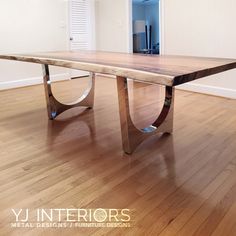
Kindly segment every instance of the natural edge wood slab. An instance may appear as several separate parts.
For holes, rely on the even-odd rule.
[[[4,59],[29,62],[63,67],[88,71],[95,73],[100,73],[109,74],[122,77],[130,78],[135,80],[149,83],[160,84],[168,86],[175,86],[207,76],[222,72],[236,68],[236,59],[203,58],[199,57],[155,55],[120,53],[93,51],[59,51],[57,52],[51,52],[27,54],[9,55],[0,55],[0,59]]]
[[[236,60],[230,59],[200,58],[196,57],[176,56],[138,55],[134,54],[93,51],[66,51],[62,52],[54,52],[14,55],[0,55],[0,59],[14,60],[42,64],[43,70],[43,78],[49,119],[54,119],[61,113],[71,108],[79,106],[84,106],[92,109],[94,102],[95,73],[104,73],[116,76],[118,93],[120,120],[123,149],[125,153],[130,154],[139,146],[139,144],[147,138],[157,133],[171,133],[173,129],[174,93],[174,86],[228,70],[236,68]],[[129,106],[129,92],[127,78],[147,83],[159,84],[165,86],[165,98],[162,110],[156,119],[153,124],[142,129],[138,129],[132,121]],[[74,104],[62,104],[55,98],[52,92],[49,69],[49,65],[89,71],[91,74],[91,82],[90,86],[81,97]]]

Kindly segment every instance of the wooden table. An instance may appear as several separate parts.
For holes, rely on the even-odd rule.
[[[174,93],[174,87],[178,85],[204,77],[232,69],[236,68],[236,59],[201,58],[195,57],[173,56],[140,55],[121,53],[114,53],[94,51],[61,51],[59,52],[50,52],[30,54],[12,55],[0,55],[0,59],[14,60],[42,64],[43,70],[43,78],[49,119],[53,119],[58,115],[68,109],[79,106],[85,106],[92,109],[94,103],[95,73],[102,73],[116,76],[118,93],[120,118],[123,148],[125,152],[129,154],[133,152],[138,145],[146,138],[158,132],[165,133],[172,133],[173,129]],[[128,93],[127,78],[146,83],[158,84],[166,86],[165,99],[161,113],[154,123],[148,127],[140,130],[136,128],[132,121],[130,114]],[[63,104],[56,100],[52,93],[49,72],[49,65],[57,66],[82,70],[91,72],[91,84],[80,99],[72,104]]]

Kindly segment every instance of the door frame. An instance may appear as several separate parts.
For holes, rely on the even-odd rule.
[[[164,39],[164,21],[165,17],[164,12],[164,1],[166,0],[159,0],[159,32],[160,54],[165,54],[164,49],[165,49],[164,44],[165,40]],[[127,10],[128,16],[128,35],[127,44],[128,52],[131,53],[133,52],[133,41],[132,18],[132,0],[128,0],[128,8],[127,6],[128,12]]]

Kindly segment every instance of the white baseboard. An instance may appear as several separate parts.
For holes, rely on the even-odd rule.
[[[15,88],[29,86],[33,85],[42,84],[43,82],[43,78],[41,77],[31,77],[33,78],[20,79],[22,80],[8,81],[0,82],[0,90],[3,90]],[[51,81],[53,82],[66,80],[70,79],[70,77],[69,73],[63,73],[61,74],[51,75]]]
[[[201,93],[217,96],[229,98],[236,99],[236,90],[234,89],[224,88],[220,87],[212,86],[201,84],[194,83],[190,82],[192,83],[187,83],[176,87],[177,89],[189,91]]]
[[[184,90],[188,91],[201,93],[211,95],[223,97],[234,99],[236,99],[236,89],[223,88],[221,87],[213,86],[202,84],[195,83],[191,82],[192,83],[187,83],[176,87],[177,89]],[[114,78],[115,76],[108,75],[99,73],[98,75],[105,77],[110,77]]]
[[[234,89],[225,88],[194,83],[192,81],[191,83],[187,83],[176,87],[177,89],[195,92],[201,93],[218,96],[229,98],[236,99],[236,90]],[[28,78],[20,80],[0,82],[0,90],[4,90],[14,88],[29,86],[34,85],[40,84],[44,83],[42,77],[34,77],[32,78]],[[70,79],[70,74],[68,73],[63,73],[61,74],[52,75],[51,77],[51,81],[53,82],[66,80]],[[107,77],[115,77],[109,75],[103,74],[99,74],[99,75]]]

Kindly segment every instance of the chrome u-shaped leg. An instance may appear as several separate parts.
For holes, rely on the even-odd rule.
[[[117,84],[119,104],[120,121],[121,127],[122,138],[123,148],[125,153],[130,154],[135,150],[138,145],[148,137],[156,133],[172,133],[173,129],[173,124],[174,92],[174,88],[166,86],[165,95],[165,99],[163,107],[161,112],[159,116],[152,125],[143,129],[136,128],[132,121],[130,113],[127,78],[121,77],[117,77]]]
[[[48,65],[42,65],[43,73],[44,86],[47,105],[48,116],[51,120],[56,118],[56,116],[69,109],[80,106],[84,106],[90,108],[92,108],[94,103],[94,99],[95,79],[95,74],[93,73],[90,74],[91,79],[90,84],[90,86],[84,93],[76,102],[68,104],[63,104],[56,99],[53,94],[52,91],[50,78],[49,67]]]

